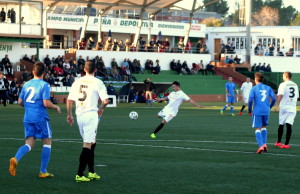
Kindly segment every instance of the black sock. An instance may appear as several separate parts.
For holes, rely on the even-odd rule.
[[[79,163],[78,174],[79,176],[83,176],[83,173],[88,163],[89,157],[90,159],[91,151],[91,150],[87,148],[84,147],[82,150],[80,157]]]
[[[157,133],[163,128],[164,124],[162,123],[160,123],[160,124],[153,133],[156,134]]]
[[[292,132],[292,125],[287,123],[286,122],[287,129],[286,136],[286,140],[285,145],[288,145],[289,143]]]
[[[278,130],[278,141],[276,142],[280,143],[282,138],[283,132],[284,125],[283,127],[283,125],[279,125]]]
[[[96,142],[95,144],[92,144],[91,148],[91,152],[90,157],[88,163],[89,172],[94,173],[94,151],[96,146]]]
[[[246,106],[244,105],[243,105],[240,111],[240,112],[244,112],[243,111]]]

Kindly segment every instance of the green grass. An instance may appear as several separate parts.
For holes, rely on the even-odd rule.
[[[51,179],[41,179],[37,178],[40,162],[41,141],[37,141],[37,146],[20,161],[16,177],[11,177],[8,172],[8,162],[10,157],[14,156],[19,146],[23,145],[23,109],[15,105],[10,105],[5,108],[0,106],[0,120],[1,124],[0,143],[1,152],[0,157],[0,193],[7,193],[139,193],[198,193],[299,193],[300,170],[299,166],[300,152],[299,146],[300,132],[298,128],[300,121],[296,119],[291,141],[291,149],[287,150],[277,149],[273,145],[277,137],[278,113],[272,112],[270,121],[268,141],[269,145],[269,152],[261,155],[255,154],[257,147],[250,117],[246,114],[242,116],[230,117],[227,109],[224,116],[219,116],[219,107],[225,103],[204,103],[207,107],[203,109],[197,109],[184,102],[177,116],[158,133],[156,140],[150,139],[149,135],[161,121],[155,116],[164,104],[154,104],[154,108],[146,108],[141,104],[122,104],[117,108],[110,108],[106,109],[98,131],[98,143],[96,149],[95,164],[105,166],[95,166],[96,172],[101,175],[101,180],[87,183],[75,183],[74,179],[77,171],[79,155],[81,151],[82,143],[77,126],[69,127],[66,122],[66,109],[62,106],[63,113],[59,117],[53,110],[49,110],[54,138],[51,159],[48,170],[56,176]],[[134,110],[140,114],[138,120],[133,121],[128,118],[129,112]]]

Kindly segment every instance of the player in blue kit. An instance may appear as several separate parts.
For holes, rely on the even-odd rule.
[[[226,107],[230,106],[230,114],[231,116],[235,116],[234,111],[235,95],[237,93],[236,91],[236,87],[232,77],[230,77],[228,78],[229,82],[227,82],[225,86],[226,90],[226,101],[227,103],[221,111],[220,112],[222,116],[223,114],[223,112],[228,108]]]
[[[270,109],[272,108],[276,101],[276,97],[273,91],[269,86],[265,85],[262,83],[264,78],[262,73],[255,73],[255,80],[256,86],[253,87],[250,92],[248,104],[248,111],[249,113],[253,113],[252,118],[252,127],[256,129],[255,132],[256,139],[259,146],[259,148],[256,153],[260,154],[263,152],[267,152],[268,148],[267,147],[267,131],[266,127],[268,124],[269,117],[270,113]],[[252,110],[252,104],[253,106],[253,111]],[[270,100],[271,98],[271,102],[270,104]]]
[[[51,151],[51,145],[52,131],[51,127],[49,123],[49,117],[46,110],[47,108],[54,109],[60,114],[61,112],[60,108],[52,103],[50,100],[50,86],[47,82],[43,81],[44,71],[45,73],[45,67],[43,63],[39,62],[34,64],[33,71],[34,78],[26,83],[25,83],[20,95],[18,102],[19,105],[25,108],[24,122],[25,134],[25,145],[21,146],[14,157],[10,159],[10,164],[9,171],[12,176],[16,176],[16,169],[19,162],[23,156],[31,150],[34,146],[37,137],[42,140],[43,146],[41,157],[41,164],[39,176],[41,178],[50,178],[54,176],[46,171],[50,159]]]

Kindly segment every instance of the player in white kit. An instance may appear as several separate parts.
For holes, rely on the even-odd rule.
[[[291,72],[287,72],[283,73],[283,80],[284,82],[279,85],[278,92],[277,96],[278,96],[276,105],[275,109],[277,112],[279,107],[279,119],[278,136],[278,140],[279,141],[275,142],[275,146],[288,149],[290,147],[289,143],[292,132],[292,127],[297,112],[296,108],[297,104],[297,100],[299,97],[299,90],[297,84],[292,81],[291,80],[292,76]],[[283,134],[284,124],[286,124],[287,130],[286,135],[286,139],[285,144],[281,144],[281,139]]]
[[[245,107],[247,106],[250,92],[253,86],[252,81],[251,83],[250,78],[247,77],[246,80],[247,81],[243,83],[241,89],[241,95],[244,102],[244,103],[239,113],[240,117],[242,114],[244,113],[242,113]],[[252,116],[252,113],[249,113],[250,116]]]
[[[152,138],[156,138],[156,133],[158,133],[163,127],[166,123],[171,121],[177,114],[179,107],[183,101],[188,101],[195,106],[199,108],[203,108],[202,107],[189,97],[182,91],[180,87],[180,83],[176,81],[175,80],[172,84],[172,87],[174,91],[170,93],[170,95],[164,98],[159,98],[158,97],[157,102],[169,100],[169,101],[168,105],[163,108],[158,114],[158,117],[164,118],[160,124],[151,135],[150,137]]]
[[[85,63],[84,71],[86,72],[86,76],[82,77],[74,82],[72,86],[68,97],[67,104],[67,122],[72,126],[74,121],[72,113],[72,106],[74,101],[76,105],[76,110],[77,122],[79,129],[81,135],[83,140],[83,149],[80,156],[80,162],[79,166],[78,173],[75,178],[76,182],[84,182],[92,180],[96,180],[100,179],[100,176],[94,172],[94,152],[96,145],[96,138],[98,123],[102,115],[104,110],[108,103],[108,97],[106,88],[102,81],[94,77],[94,73],[96,69],[95,65],[89,61]],[[88,164],[89,169],[88,178],[83,175],[83,172]],[[102,102],[98,109],[98,103],[99,97]]]

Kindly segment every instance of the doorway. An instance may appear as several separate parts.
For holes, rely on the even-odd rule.
[[[214,60],[220,60],[221,48],[221,39],[214,39]]]

